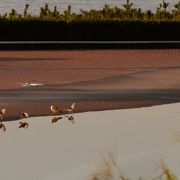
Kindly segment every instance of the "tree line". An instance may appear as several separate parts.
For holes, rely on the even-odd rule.
[[[61,12],[56,5],[53,9],[49,8],[48,4],[45,4],[43,8],[42,6],[40,9],[39,14],[35,15],[29,13],[29,9],[30,5],[29,4],[25,4],[24,12],[23,13],[19,13],[14,9],[12,9],[9,13],[1,14],[0,17],[1,20],[40,20],[61,21],[69,22],[74,21],[108,21],[113,20],[117,21],[126,20],[138,20],[149,21],[147,20],[154,21],[179,21],[180,19],[180,1],[176,4],[175,4],[173,9],[169,12],[167,9],[170,3],[163,0],[162,1],[154,12],[150,10],[143,10],[140,8],[135,8],[134,9],[133,4],[130,0],[126,0],[125,4],[124,4],[120,7],[116,6],[112,7],[106,4],[102,9],[98,10],[83,10],[81,9],[79,13],[74,13],[72,10],[71,6],[69,5],[66,10]]]

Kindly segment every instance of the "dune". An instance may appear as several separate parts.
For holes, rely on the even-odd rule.
[[[29,125],[29,129],[18,129],[18,121],[4,122],[7,127],[7,131],[0,134],[1,159],[0,167],[1,171],[0,175],[0,179],[7,180],[16,179],[21,180],[53,180],[57,179],[70,180],[88,180],[90,176],[102,162],[102,155],[108,151],[116,152],[118,165],[127,176],[132,179],[136,179],[140,176],[147,178],[155,177],[160,172],[154,171],[158,166],[162,158],[179,178],[179,171],[178,173],[180,160],[179,156],[180,152],[180,143],[176,141],[176,137],[180,132],[180,103],[143,108],[94,112],[78,113],[73,115],[75,119],[75,124],[73,124],[66,119],[59,120],[57,123],[51,125],[49,121],[50,117],[34,117],[28,119]]]

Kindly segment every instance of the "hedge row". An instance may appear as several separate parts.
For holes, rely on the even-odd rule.
[[[43,21],[39,20],[19,21],[7,21],[0,20],[0,41],[35,41],[61,41],[96,40],[104,40],[119,41],[152,40],[180,40],[180,22],[176,21],[157,21],[153,22],[151,21],[92,21],[68,22],[70,23],[59,21]]]

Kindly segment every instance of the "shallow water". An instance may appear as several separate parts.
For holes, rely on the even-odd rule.
[[[31,13],[35,14],[36,13],[39,11],[39,7],[41,7],[46,3],[48,3],[50,7],[56,6],[61,10],[62,10],[66,9],[68,5],[71,5],[74,12],[78,12],[81,9],[99,9],[103,7],[105,3],[113,6],[119,6],[123,4],[124,4],[125,0],[60,0],[45,0],[47,1],[41,0],[1,0],[0,3],[0,12],[1,14],[5,12],[9,11],[13,8],[15,8],[18,12],[22,12],[26,3],[29,3],[30,5],[30,9]],[[132,0],[132,3],[133,1],[135,7],[139,7],[143,9],[148,9],[155,10],[161,1],[162,0]],[[168,8],[169,10],[173,8],[174,4],[178,2],[178,0],[170,0],[167,2],[170,2],[170,6]]]

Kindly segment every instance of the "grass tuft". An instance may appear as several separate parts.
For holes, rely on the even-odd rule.
[[[107,152],[106,156],[103,158],[103,162],[102,163],[99,167],[95,173],[93,173],[91,180],[129,180],[120,169],[117,164],[113,154],[109,152]]]
[[[161,173],[159,177],[154,178],[153,180],[179,180],[177,178],[171,171],[163,160],[161,160],[160,163],[160,168],[162,173]]]
[[[112,153],[108,152],[104,158],[102,164],[97,168],[96,172],[93,173],[91,179],[89,180],[130,180],[122,171],[118,166],[116,161]],[[161,170],[161,174],[159,176],[152,179],[150,180],[178,180],[177,178],[171,171],[162,159],[160,162],[160,164],[159,169]],[[139,180],[145,180],[147,179],[143,179],[145,178],[140,177]]]

